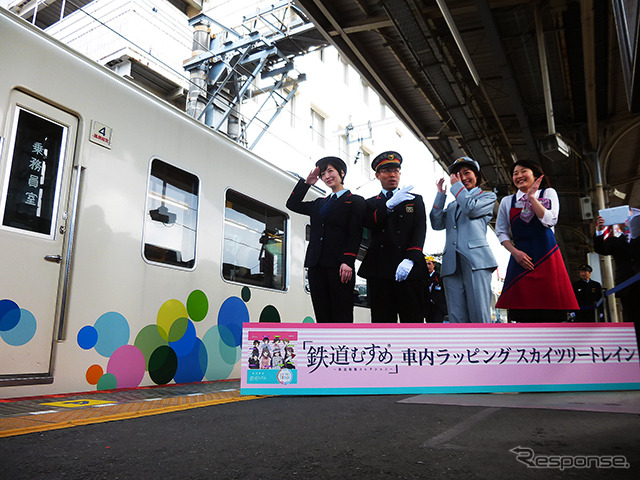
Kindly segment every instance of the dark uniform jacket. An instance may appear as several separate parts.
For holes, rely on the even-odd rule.
[[[602,287],[599,282],[592,280],[588,282],[580,279],[572,284],[576,298],[581,310],[576,312],[576,316],[577,320],[588,321],[594,321],[595,307],[596,303],[602,298]],[[600,318],[604,310],[602,302],[597,309],[598,314],[598,318]]]
[[[604,235],[594,235],[594,251],[601,255],[612,255],[615,263],[614,279],[617,286],[640,271],[638,267],[639,261],[638,257],[634,254],[633,247],[627,240],[625,236],[616,237],[612,236],[604,240]],[[636,291],[640,291],[637,286],[630,286],[619,291],[616,295],[621,298],[631,294]]]
[[[426,232],[426,216],[424,203],[421,195],[413,194],[416,198],[401,203],[390,212],[385,205],[387,200],[381,192],[377,197],[372,197],[366,200],[367,207],[364,224],[370,231],[370,238],[371,242],[358,273],[361,277],[368,278],[395,279],[395,274],[398,264],[405,258],[412,260],[414,265],[407,279],[421,281],[425,278],[426,266],[422,250],[424,244]]]
[[[447,308],[443,284],[438,273],[434,270],[433,274],[429,275],[427,270],[425,283],[427,306],[430,303],[434,304],[439,310],[445,314],[447,313]]]
[[[580,307],[595,305],[602,297],[602,287],[599,282],[592,280],[586,282],[581,279],[573,283],[573,287],[576,298]]]
[[[307,249],[304,266],[309,267],[339,267],[343,262],[353,269],[363,232],[363,218],[365,210],[365,202],[363,198],[348,191],[330,203],[325,215],[321,215],[320,210],[327,201],[329,197],[308,201],[302,201],[311,186],[300,179],[290,196],[286,204],[287,208],[297,213],[308,215],[311,219],[310,243]]]

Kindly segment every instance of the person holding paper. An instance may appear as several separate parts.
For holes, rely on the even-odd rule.
[[[612,255],[615,263],[614,278],[617,287],[640,271],[640,255],[630,233],[626,232],[627,228],[626,223],[615,225],[607,225],[604,217],[598,216],[596,223],[596,230],[594,236],[594,251],[601,255]],[[640,282],[636,282],[616,292],[615,296],[621,300],[622,306],[623,321],[632,321],[640,316]],[[608,221],[616,221],[614,217]]]
[[[412,186],[399,187],[402,158],[398,152],[388,151],[376,156],[371,165],[382,187],[382,191],[377,195],[366,200],[367,208],[364,224],[370,231],[370,244],[358,273],[362,277],[367,279],[368,297],[370,301],[372,323],[397,323],[399,317],[402,323],[422,323],[424,308],[423,281],[426,267],[422,251],[426,234],[426,216],[424,203],[421,196],[411,192]]]
[[[494,207],[497,197],[493,192],[486,192],[479,188],[480,166],[476,161],[468,157],[460,157],[449,168],[451,191],[455,198],[445,209],[446,189],[443,178],[436,183],[438,189],[430,215],[431,226],[436,230],[446,229],[446,242],[442,261],[441,274],[444,284],[450,323],[491,323],[491,273],[497,268],[497,264],[486,238],[488,224],[492,218]]]
[[[511,254],[501,295],[495,307],[507,309],[509,321],[520,322],[547,322],[567,320],[567,311],[578,310],[579,308],[563,259],[554,235],[554,227],[558,221],[559,205],[557,192],[549,186],[540,166],[530,160],[519,160],[511,167],[512,179],[517,192],[502,199],[499,209],[495,232],[500,242]]]
[[[304,266],[308,268],[308,276],[311,298],[317,322],[322,323],[334,322],[353,323],[353,294],[355,283],[354,266],[363,232],[364,200],[361,196],[353,194],[342,185],[347,169],[345,162],[337,157],[324,157],[316,162],[316,168],[310,172],[306,180],[300,179],[287,201],[286,206],[294,212],[310,216],[310,239],[305,258]],[[307,192],[320,178],[332,192],[330,196],[312,201],[303,201]]]

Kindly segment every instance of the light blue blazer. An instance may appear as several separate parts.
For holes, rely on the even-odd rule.
[[[494,206],[497,198],[493,192],[486,192],[477,187],[467,190],[461,182],[456,182],[451,187],[451,192],[456,199],[444,207],[446,195],[438,191],[430,215],[431,226],[435,230],[441,230],[446,229],[446,240],[441,269],[441,276],[452,275],[456,270],[456,252],[460,253],[470,262],[472,270],[487,269],[494,270],[498,265],[486,239],[487,227],[493,215]]]

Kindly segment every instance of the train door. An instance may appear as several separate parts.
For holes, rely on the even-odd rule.
[[[60,314],[65,296],[61,284],[68,276],[69,257],[65,254],[69,193],[78,121],[76,117],[23,93],[14,91],[5,117],[0,162],[0,312],[0,386],[13,378],[36,383],[51,381],[51,367],[52,349],[58,337]]]

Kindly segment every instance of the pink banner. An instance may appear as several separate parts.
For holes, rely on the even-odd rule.
[[[334,324],[283,324],[245,323],[243,329],[241,394],[299,394],[444,393],[615,390],[640,389],[640,364],[633,323],[603,324],[569,323],[555,324]]]

